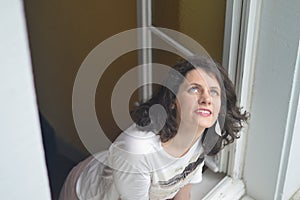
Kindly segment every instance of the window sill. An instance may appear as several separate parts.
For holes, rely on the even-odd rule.
[[[199,199],[206,200],[238,200],[242,198],[245,194],[245,186],[242,180],[238,179],[232,179],[232,178],[219,173],[214,173],[209,170],[206,170],[203,174],[203,180],[200,184],[196,184],[192,187],[191,196],[191,200],[201,200]]]

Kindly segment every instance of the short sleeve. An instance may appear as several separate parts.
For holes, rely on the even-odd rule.
[[[142,153],[135,153],[139,151],[133,151],[127,148],[127,143],[114,143],[110,149],[110,153],[109,160],[111,169],[112,167],[113,179],[114,185],[122,200],[149,200],[149,189],[151,184],[151,180],[149,166],[147,160],[147,155]]]
[[[149,200],[149,191],[151,183],[151,175],[153,166],[151,161],[152,159],[152,154],[156,154],[157,149],[158,145],[159,137],[152,132],[146,132],[137,130],[136,126],[134,125],[123,132],[118,137],[110,147],[109,150],[108,165],[112,168],[113,172],[113,179],[114,185],[120,196],[121,200]]]
[[[123,172],[116,170],[114,170],[113,175],[114,183],[117,190],[120,195],[121,200],[149,200],[149,191],[151,179],[150,180],[150,175],[145,173],[135,173]]]

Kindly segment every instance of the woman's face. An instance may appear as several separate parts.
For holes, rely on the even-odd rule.
[[[184,125],[188,127],[195,127],[202,129],[208,128],[212,126],[217,120],[221,105],[221,89],[219,84],[216,78],[213,74],[209,74],[200,68],[196,68],[188,72],[183,82],[180,86],[178,91],[177,96],[176,104],[179,118],[180,125]]]

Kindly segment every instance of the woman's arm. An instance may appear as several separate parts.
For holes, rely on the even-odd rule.
[[[191,197],[190,193],[192,185],[193,184],[187,184],[187,185],[180,189],[176,195],[175,194],[174,200],[190,200],[190,195]]]

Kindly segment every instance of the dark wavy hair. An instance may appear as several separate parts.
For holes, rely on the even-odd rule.
[[[172,138],[177,134],[178,126],[179,126],[177,118],[177,109],[175,105],[177,92],[188,72],[197,68],[203,69],[206,73],[214,75],[225,92],[225,102],[222,101],[222,104],[226,102],[226,105],[222,108],[226,108],[225,115],[224,125],[221,130],[222,134],[214,147],[209,153],[209,155],[215,155],[225,146],[233,142],[239,137],[238,133],[243,128],[243,122],[247,122],[249,115],[246,111],[241,112],[241,108],[237,106],[237,98],[233,84],[222,66],[208,57],[201,56],[197,56],[186,60],[184,60],[176,64],[169,73],[163,85],[162,84],[149,100],[138,105],[131,113],[132,118],[141,130],[152,131],[159,135],[160,135],[161,142],[166,142]],[[158,112],[151,112],[151,107],[157,104],[165,108],[166,116],[165,116]],[[203,141],[207,132],[205,131],[201,141]]]

